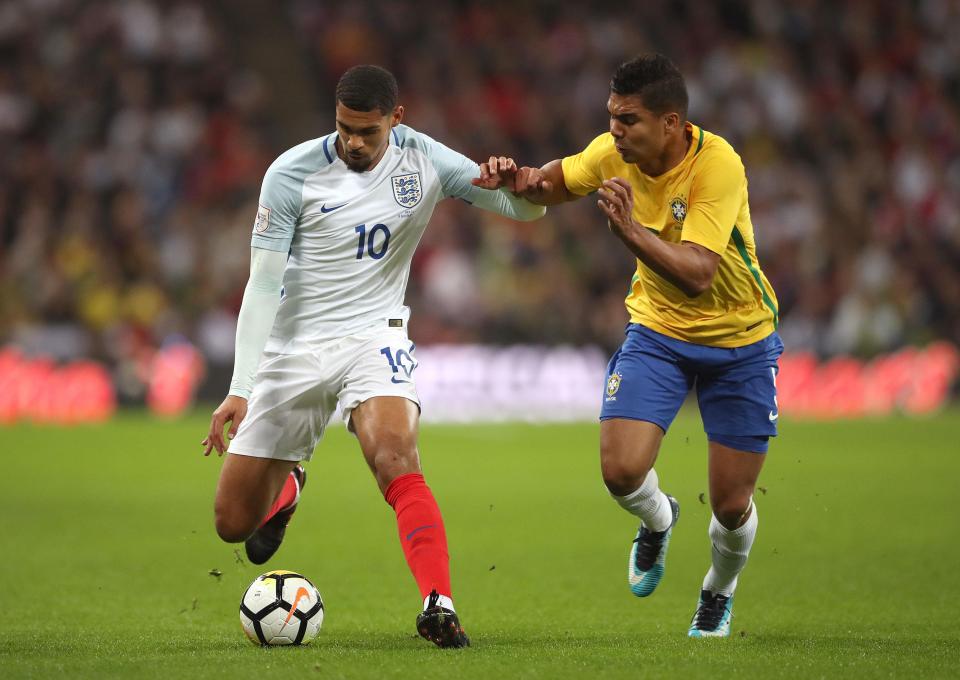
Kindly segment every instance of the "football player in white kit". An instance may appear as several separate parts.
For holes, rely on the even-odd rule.
[[[437,202],[449,196],[521,221],[540,218],[545,210],[503,189],[486,188],[510,183],[517,169],[511,158],[492,157],[482,166],[401,123],[403,113],[394,76],[381,67],[366,65],[351,68],[341,77],[336,90],[336,132],[290,148],[269,167],[264,178],[251,243],[251,270],[238,319],[234,373],[228,396],[213,414],[204,454],[225,452],[223,429],[229,422],[231,439],[216,491],[215,520],[217,533],[227,542],[244,542],[249,559],[257,565],[267,561],[279,547],[307,476],[300,463],[309,460],[338,404],[387,502],[396,512],[401,546],[425,603],[416,625],[421,635],[443,648],[469,645],[452,603],[445,531],[438,506],[421,473],[417,445],[419,402],[414,381],[417,359],[406,329],[410,311],[403,302],[412,256]]]

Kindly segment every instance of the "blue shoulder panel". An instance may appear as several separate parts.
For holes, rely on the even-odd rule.
[[[328,146],[333,134],[324,138],[307,141],[290,149],[277,158],[268,169],[263,180],[251,244],[254,247],[288,253],[300,215],[304,182],[308,176],[331,164],[334,159]]]

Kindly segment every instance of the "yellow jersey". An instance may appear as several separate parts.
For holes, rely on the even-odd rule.
[[[724,139],[688,122],[685,127],[692,141],[682,162],[657,178],[644,175],[635,164],[626,164],[616,150],[611,133],[600,134],[580,153],[561,160],[565,183],[570,192],[582,196],[596,191],[605,180],[617,177],[627,180],[633,189],[633,218],[667,242],[689,241],[703,246],[721,257],[711,288],[694,299],[639,261],[625,302],[631,321],[679,340],[715,347],[739,347],[761,340],[775,330],[779,318],[776,296],[759,266],[749,208],[745,169],[739,156]]]

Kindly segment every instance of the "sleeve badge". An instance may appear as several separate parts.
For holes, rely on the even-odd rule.
[[[269,227],[269,221],[271,209],[259,204],[254,224],[254,231],[257,233],[264,233]]]

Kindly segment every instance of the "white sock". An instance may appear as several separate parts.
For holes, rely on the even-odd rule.
[[[652,467],[647,474],[641,486],[633,492],[625,496],[619,496],[611,494],[618,504],[633,515],[640,517],[644,524],[650,531],[657,532],[664,531],[669,528],[673,520],[673,513],[669,501],[664,493],[659,489],[658,476]]]
[[[703,589],[715,594],[732,595],[737,586],[738,576],[746,564],[750,550],[755,538],[758,524],[757,510],[751,499],[751,514],[743,525],[734,530],[729,530],[722,526],[715,516],[711,518],[708,532],[712,542],[712,565],[703,582]]]
[[[436,604],[444,608],[455,612],[455,610],[452,599],[448,596],[444,595],[440,595],[437,600]],[[430,594],[424,600],[423,609],[426,610],[430,599]]]

